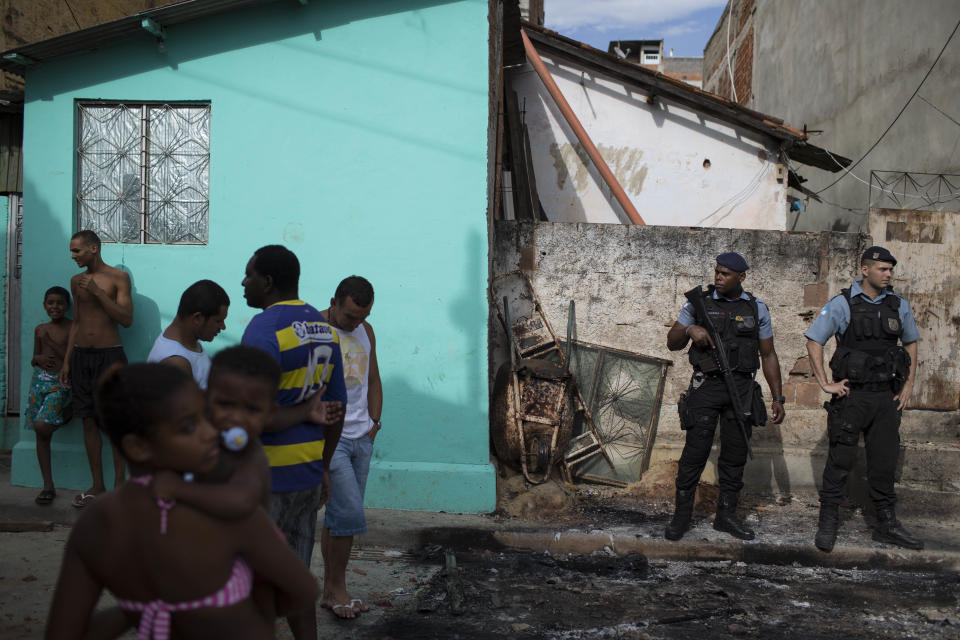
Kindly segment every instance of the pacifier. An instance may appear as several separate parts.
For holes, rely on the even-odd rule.
[[[224,447],[231,451],[237,452],[243,450],[247,444],[249,439],[247,432],[243,427],[238,426],[234,426],[222,432],[222,436]]]

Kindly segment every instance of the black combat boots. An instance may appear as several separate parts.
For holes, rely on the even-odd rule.
[[[897,519],[892,508],[877,508],[877,524],[873,534],[873,540],[893,544],[902,547],[915,550],[923,550],[924,544],[922,541],[910,535],[902,526]]]
[[[815,538],[815,546],[822,551],[827,552],[832,551],[836,541],[839,524],[839,505],[835,503],[821,503],[819,515],[819,520],[818,529]]]
[[[718,501],[717,510],[713,526],[716,530],[725,532],[738,538],[744,540],[752,540],[756,536],[736,514],[737,494],[721,494]]]
[[[676,490],[676,497],[675,511],[672,519],[666,528],[664,535],[666,539],[675,541],[681,539],[686,532],[690,529],[695,497],[696,487],[689,490]]]

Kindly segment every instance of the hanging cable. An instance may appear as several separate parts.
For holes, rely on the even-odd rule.
[[[730,52],[730,24],[732,20],[732,10],[728,11],[726,28],[727,34],[726,42],[727,46],[726,54],[727,62],[727,66],[731,84],[731,91],[734,103],[738,103],[735,87],[734,75],[732,68]]]
[[[840,181],[849,174],[849,171],[859,165],[876,147],[896,123],[916,96],[931,73],[941,58],[947,47],[960,27],[960,21],[958,21],[936,58],[913,93],[890,124],[868,150],[855,162],[848,167],[848,171],[840,176],[824,188],[816,192],[816,196],[829,189]]]
[[[63,0],[64,5],[67,7],[78,29],[82,29],[82,28],[73,9],[67,0]]]
[[[960,122],[959,122],[951,116],[935,105],[921,95],[920,94],[919,98],[952,122],[960,127]]]

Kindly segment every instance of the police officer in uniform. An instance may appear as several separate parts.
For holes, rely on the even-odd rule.
[[[865,250],[861,260],[862,279],[829,301],[806,333],[811,368],[822,390],[833,395],[827,405],[829,450],[822,481],[819,522],[814,544],[821,550],[829,553],[835,544],[839,523],[838,511],[848,474],[855,462],[861,431],[864,435],[870,496],[875,506],[877,522],[872,539],[912,549],[923,549],[923,542],[910,535],[899,523],[894,512],[895,501],[894,476],[899,454],[899,429],[902,411],[911,396],[916,369],[918,330],[907,300],[893,293],[889,285],[896,260],[884,247],[874,246]],[[837,348],[830,365],[834,382],[828,384],[823,365],[823,346],[831,336],[836,336]]]
[[[692,340],[689,359],[694,371],[690,386],[681,402],[681,426],[686,432],[686,442],[678,466],[675,513],[665,532],[666,539],[679,540],[690,527],[696,488],[711,451],[718,419],[721,427],[718,467],[720,492],[714,528],[745,540],[753,539],[755,534],[736,514],[737,497],[743,486],[742,478],[747,456],[747,444],[735,418],[727,386],[712,353],[714,343],[692,304],[688,300],[667,336],[667,347],[673,351],[681,350]],[[785,417],[779,361],[774,348],[771,319],[767,305],[741,288],[748,266],[741,254],[730,252],[717,256],[714,283],[704,294],[704,307],[727,350],[742,410],[750,412],[755,386],[754,376],[761,366],[773,397],[771,409],[773,423],[779,424]],[[746,417],[746,437],[750,437],[752,429],[751,418]]]

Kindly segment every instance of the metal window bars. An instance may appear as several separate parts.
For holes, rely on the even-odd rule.
[[[193,104],[79,102],[78,107],[78,165],[77,208],[78,228],[95,230],[104,242],[181,244],[204,244],[208,241],[209,213],[210,104]]]

